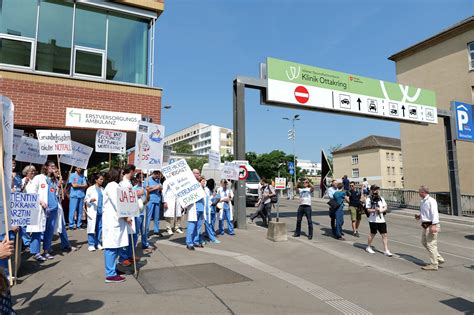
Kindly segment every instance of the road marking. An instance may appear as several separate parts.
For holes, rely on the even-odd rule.
[[[234,258],[240,262],[284,281],[295,286],[327,304],[344,314],[371,315],[371,313],[360,306],[353,303],[326,289],[313,283],[294,275],[264,263],[248,255],[206,247],[203,249],[199,249],[199,252],[204,252],[212,254]],[[184,246],[167,240],[162,241],[158,241],[158,243],[175,247],[182,247]]]

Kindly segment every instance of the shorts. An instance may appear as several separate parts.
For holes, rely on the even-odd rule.
[[[381,223],[369,222],[370,230],[371,234],[377,234],[377,230],[380,234],[386,234],[387,232],[387,227],[386,223]]]
[[[353,206],[349,206],[349,210],[351,215],[351,221],[353,222],[357,220],[358,221],[362,220],[361,219],[361,212],[360,212],[358,207]]]

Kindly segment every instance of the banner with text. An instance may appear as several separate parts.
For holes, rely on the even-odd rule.
[[[182,207],[185,207],[205,197],[205,193],[199,182],[196,179],[190,168],[185,160],[181,159],[167,166],[163,166],[162,172],[176,196],[178,200]]]
[[[39,217],[39,194],[32,194],[17,192],[11,194],[11,198],[10,219],[11,226],[17,226],[38,225]]]
[[[46,155],[40,155],[39,148],[39,144],[38,140],[30,137],[23,136],[16,156],[16,161],[25,162],[35,164],[42,164],[46,163],[47,157]]]
[[[139,209],[138,198],[135,191],[129,188],[119,187],[117,189],[117,211],[118,217],[136,217],[140,215]]]
[[[60,162],[69,165],[81,168],[82,169],[87,169],[88,162],[93,151],[93,148],[74,141],[71,141],[72,144],[73,154],[69,155],[61,155]]]
[[[96,134],[95,148],[95,152],[106,153],[125,154],[126,150],[126,143],[127,133],[125,132],[110,130],[98,130]]]
[[[223,179],[233,180],[237,180],[239,179],[239,175],[240,169],[239,165],[232,162],[229,162],[227,160],[222,168],[221,177]]]
[[[209,153],[209,168],[212,169],[216,170],[220,169],[220,161],[221,159],[220,154],[218,151],[210,150]]]
[[[12,155],[16,156],[18,152],[19,147],[21,143],[22,137],[24,134],[24,130],[16,129],[14,129],[13,132],[13,142]]]
[[[47,155],[68,154],[72,154],[72,148],[70,130],[36,130],[38,140],[39,144],[40,155]]]
[[[136,132],[135,155],[135,166],[140,169],[151,170],[161,170],[162,166],[165,127],[160,125],[155,124],[142,121],[138,123],[137,134]]]
[[[0,186],[0,234],[4,234],[8,229],[10,212],[7,210],[11,199],[9,186],[11,188],[12,174],[12,150],[13,144],[14,106],[10,99],[0,96],[2,104],[0,108],[2,119],[2,126],[0,134],[0,143],[2,147],[3,170],[0,174],[0,183],[4,184]],[[2,190],[4,186],[5,190],[5,201],[3,198],[3,194]]]

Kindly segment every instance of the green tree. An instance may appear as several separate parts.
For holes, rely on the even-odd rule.
[[[264,176],[268,179],[272,179],[278,176],[279,171],[280,173],[280,177],[292,178],[292,175],[289,174],[288,167],[288,162],[293,161],[293,155],[288,155],[284,152],[279,150],[275,150],[271,152],[258,155],[255,161],[252,165],[260,176]],[[297,177],[300,177],[301,169],[297,167],[296,171]]]
[[[201,171],[204,164],[208,162],[208,160],[207,158],[195,157],[190,157],[192,158],[188,158],[187,161],[188,164],[191,169],[198,169]]]
[[[179,142],[173,145],[172,144],[172,149],[177,153],[185,153],[189,154],[192,153],[192,146],[187,142],[186,142],[182,141],[184,142]]]

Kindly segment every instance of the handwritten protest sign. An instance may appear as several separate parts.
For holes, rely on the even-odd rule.
[[[165,127],[160,125],[155,124],[142,121],[138,123],[135,148],[135,165],[137,168],[149,170],[159,170],[162,168],[163,152],[164,139]]]
[[[196,179],[190,168],[185,160],[181,159],[167,166],[163,166],[162,172],[176,196],[178,200],[182,207],[185,207],[205,197],[205,193],[199,182]]]
[[[221,178],[223,179],[234,180],[238,180],[239,178],[239,165],[236,164],[231,162],[225,162],[224,166],[222,168]]]
[[[117,189],[117,211],[118,217],[135,217],[140,215],[138,202],[138,198],[135,191],[129,188],[119,187]]]
[[[20,161],[25,162],[37,164],[42,164],[46,163],[47,157],[46,155],[40,155],[39,148],[39,144],[38,140],[29,137],[23,136],[16,156],[16,161]]]
[[[24,133],[24,130],[16,129],[14,129],[13,132],[13,142],[12,155],[17,155],[19,147],[21,143],[22,137]]]
[[[40,155],[72,154],[72,148],[70,130],[36,130],[37,136],[39,143],[40,151]]]
[[[11,194],[11,198],[10,219],[11,226],[18,226],[37,225],[39,221],[39,194],[32,194],[16,192]]]
[[[2,152],[0,170],[0,233],[3,234],[8,230],[9,216],[9,212],[7,209],[10,202],[10,190],[12,178],[12,158],[13,136],[13,131],[14,117],[13,119],[14,106],[10,99],[0,96],[1,101],[0,112],[2,119],[2,128],[0,128],[0,144],[1,148],[0,152]],[[9,266],[10,271],[11,273],[11,268]]]
[[[118,131],[110,130],[98,130],[96,134],[95,147],[95,152],[108,153],[124,154],[126,151],[126,143],[127,133]]]
[[[60,162],[69,165],[78,167],[82,169],[87,169],[88,162],[93,151],[93,148],[74,141],[71,141],[73,152],[73,154],[69,155],[61,155]]]
[[[209,168],[212,169],[216,170],[220,169],[220,154],[218,151],[210,150],[209,153]]]

